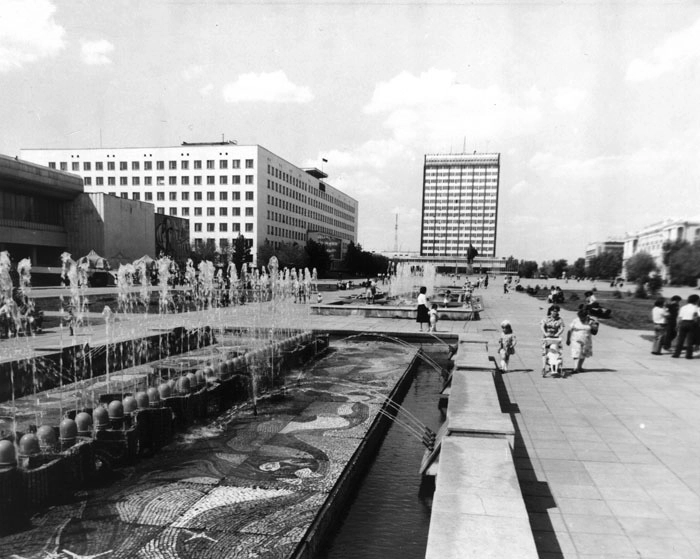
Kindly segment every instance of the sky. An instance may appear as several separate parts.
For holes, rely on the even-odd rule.
[[[583,257],[587,243],[617,238],[663,219],[700,217],[700,3],[677,1],[546,1],[423,2],[285,1],[0,0],[0,154],[16,156],[22,148],[67,148],[173,146],[184,142],[235,140],[242,145],[259,144],[300,167],[323,167],[331,184],[359,201],[359,243],[369,251],[419,251],[423,163],[425,154],[486,152],[502,154],[496,256],[542,261]]]

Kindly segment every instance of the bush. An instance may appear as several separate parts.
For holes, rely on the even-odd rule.
[[[569,296],[569,301],[576,301],[580,300],[580,298],[576,293],[572,293],[570,297]]]
[[[616,289],[617,290],[614,290],[612,294],[613,298],[620,299],[622,298],[622,294],[621,291]]]
[[[635,291],[634,296],[636,298],[644,299],[648,298],[648,295],[643,283],[639,283]]]

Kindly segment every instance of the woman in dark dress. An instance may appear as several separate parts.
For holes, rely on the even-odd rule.
[[[417,316],[416,320],[420,326],[420,331],[423,331],[423,325],[426,324],[426,329],[429,328],[429,314],[428,303],[426,294],[428,289],[424,286],[420,288],[418,297],[417,298]]]

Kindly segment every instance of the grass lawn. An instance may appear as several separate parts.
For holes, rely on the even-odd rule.
[[[620,328],[626,329],[653,330],[653,324],[651,318],[651,310],[653,306],[654,299],[639,299],[622,292],[622,298],[613,297],[614,292],[595,292],[596,299],[602,307],[609,308],[612,312],[610,318],[604,319],[598,319],[601,323]],[[560,306],[564,309],[576,312],[578,308],[585,300],[584,294],[586,290],[564,290],[565,303]],[[550,290],[541,289],[535,297],[545,303]]]

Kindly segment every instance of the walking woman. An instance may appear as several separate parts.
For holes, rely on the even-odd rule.
[[[422,286],[419,291],[419,294],[417,298],[417,316],[416,320],[420,326],[420,331],[423,331],[423,325],[425,324],[427,330],[429,326],[429,311],[427,298],[426,294],[428,289],[424,286]]]
[[[568,330],[566,343],[571,346],[571,352],[572,360],[576,363],[574,372],[578,373],[583,372],[582,367],[585,359],[593,355],[592,348],[592,336],[598,332],[598,322],[591,318],[588,311],[584,305],[581,305],[576,317],[572,322]]]

